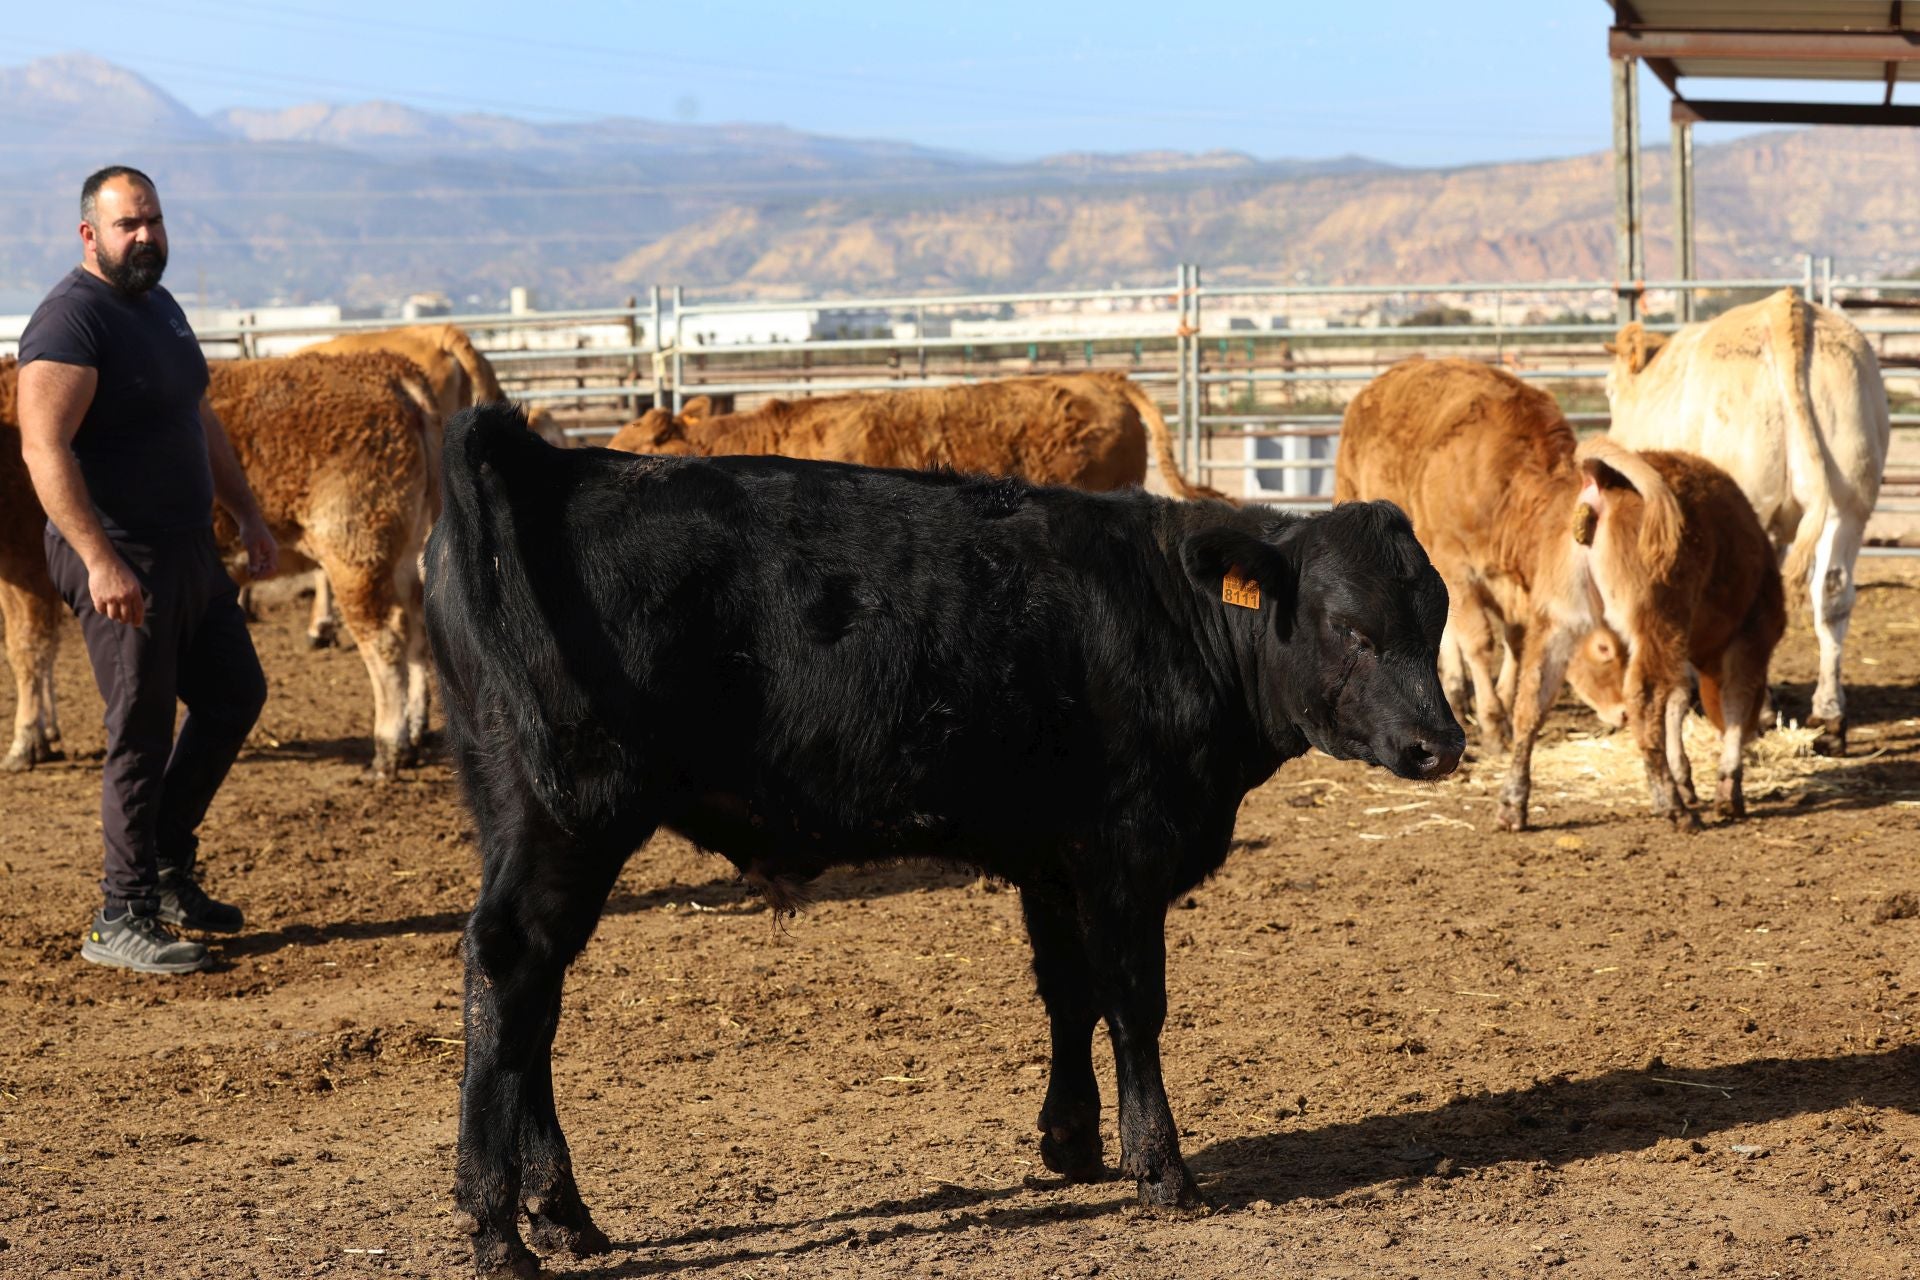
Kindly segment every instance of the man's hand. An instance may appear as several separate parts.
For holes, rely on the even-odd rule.
[[[125,562],[116,554],[109,552],[88,566],[90,595],[95,611],[113,621],[137,628],[145,622],[145,597],[139,580]]]
[[[256,580],[270,577],[276,572],[278,565],[277,543],[263,519],[256,517],[240,524],[240,536],[248,557],[248,569],[250,577]]]

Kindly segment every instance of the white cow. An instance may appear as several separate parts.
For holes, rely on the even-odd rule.
[[[1867,521],[1875,505],[1889,445],[1889,407],[1876,356],[1860,331],[1838,312],[1803,301],[1789,288],[1663,338],[1630,322],[1606,348],[1615,356],[1607,381],[1614,439],[1634,449],[1680,449],[1706,456],[1734,477],[1784,557],[1783,572],[1790,601],[1808,580],[1821,661],[1810,721],[1824,729],[1816,748],[1826,754],[1844,754],[1847,728],[1841,680],[1842,650],[1856,596],[1854,569]]]

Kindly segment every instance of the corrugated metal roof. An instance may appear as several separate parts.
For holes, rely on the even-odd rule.
[[[1633,0],[1631,6],[1645,26],[1732,30],[1837,30],[1884,31],[1890,29],[1893,5],[1887,0],[1682,0]],[[1902,29],[1920,31],[1920,2],[1902,4]]]
[[[1886,35],[1897,31],[1913,35],[1913,43],[1904,60],[1894,60],[1896,81],[1903,83],[1920,82],[1920,0],[1909,0],[1897,5],[1890,0],[1608,0],[1618,24],[1639,31],[1657,30],[1688,33],[1790,32]],[[1812,61],[1798,57],[1741,56],[1737,57],[1678,56],[1669,61],[1682,78],[1848,81],[1886,83],[1888,61],[1856,58]]]

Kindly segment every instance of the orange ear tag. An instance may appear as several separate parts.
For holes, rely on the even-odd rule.
[[[1241,576],[1239,565],[1229,566],[1223,580],[1222,599],[1225,603],[1255,610],[1260,609],[1260,588],[1257,580]]]

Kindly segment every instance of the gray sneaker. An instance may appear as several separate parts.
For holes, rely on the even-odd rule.
[[[244,918],[240,908],[213,899],[205,893],[189,871],[163,867],[158,876],[158,919],[166,925],[218,933],[237,933],[243,928]]]
[[[80,956],[90,963],[154,974],[183,974],[198,971],[209,966],[211,958],[205,946],[200,943],[178,939],[163,926],[156,916],[128,911],[110,922],[102,912],[96,912],[84,937]]]

